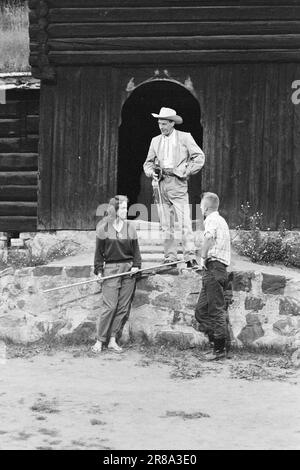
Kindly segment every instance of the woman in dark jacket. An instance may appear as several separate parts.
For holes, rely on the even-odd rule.
[[[141,258],[136,230],[132,222],[126,221],[128,200],[126,196],[117,195],[110,200],[107,211],[107,216],[98,224],[96,232],[96,246],[94,264],[94,272],[100,278],[120,273],[129,272],[128,276],[119,277],[108,280],[104,280],[102,284],[103,302],[103,309],[98,323],[97,340],[95,344],[92,348],[93,353],[102,351],[104,344],[108,343],[108,348],[118,352],[122,352],[122,348],[116,343],[116,337],[122,329],[129,314],[134,293],[136,280],[132,274],[136,273],[141,267]]]

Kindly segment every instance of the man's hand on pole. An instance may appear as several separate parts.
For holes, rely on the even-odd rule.
[[[158,175],[153,169],[152,175],[151,175],[154,181],[158,181],[159,180]]]

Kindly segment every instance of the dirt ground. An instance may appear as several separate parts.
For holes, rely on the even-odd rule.
[[[131,347],[121,354],[106,351],[96,356],[91,354],[88,347],[49,348],[25,348],[8,346],[7,359],[0,364],[0,449],[166,449],[300,449],[300,370],[293,367],[288,356],[257,355],[253,353],[236,353],[233,359],[215,363],[205,361],[202,351],[196,350],[181,351],[167,347]]]

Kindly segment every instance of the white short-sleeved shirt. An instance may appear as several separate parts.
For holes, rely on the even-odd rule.
[[[231,255],[230,234],[228,225],[224,218],[220,215],[218,211],[214,211],[205,218],[204,223],[204,236],[209,235],[213,238],[214,242],[213,246],[209,249],[208,254],[208,258],[214,260],[218,260],[229,267]]]

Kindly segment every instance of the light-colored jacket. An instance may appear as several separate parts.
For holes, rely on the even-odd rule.
[[[191,175],[198,173],[204,164],[205,156],[202,150],[197,144],[190,133],[174,130],[176,141],[174,156],[174,166],[173,170],[174,174],[180,178],[187,178]],[[146,160],[143,166],[146,176],[151,177],[155,166],[155,159],[158,158],[158,162],[162,167],[163,155],[163,147],[162,142],[163,136],[162,134],[153,138],[151,142]]]

